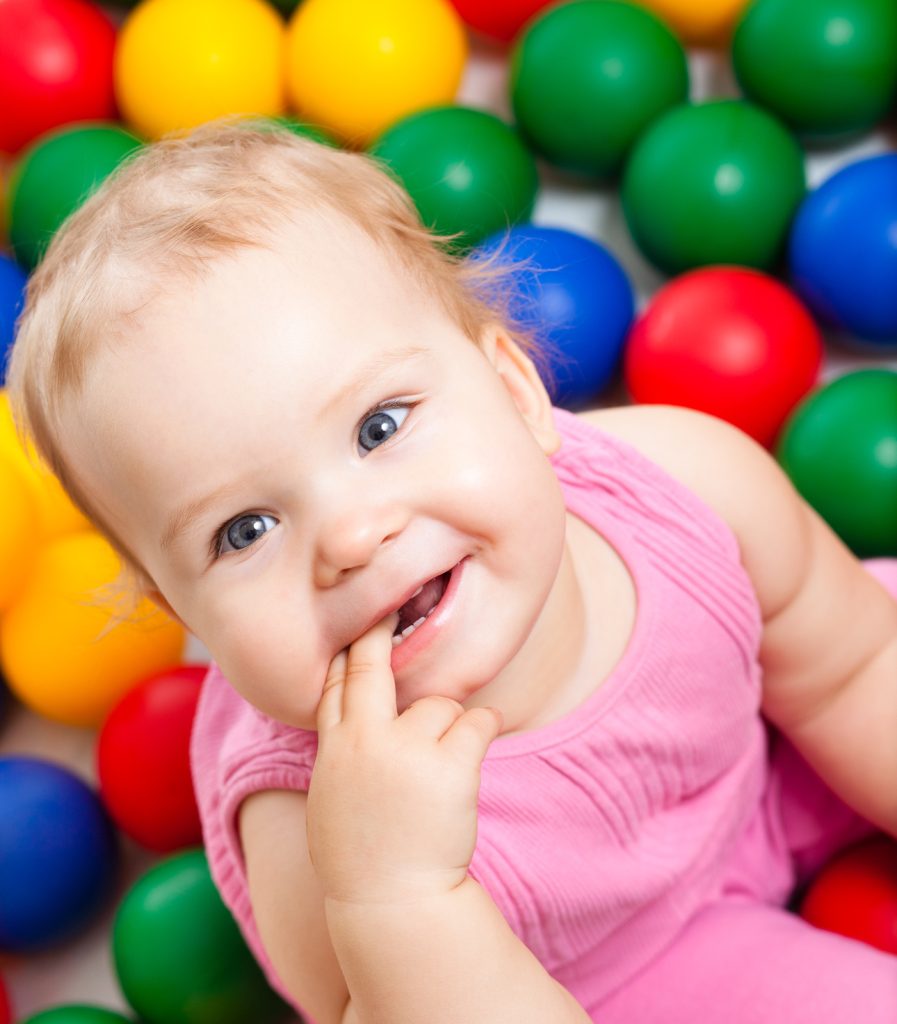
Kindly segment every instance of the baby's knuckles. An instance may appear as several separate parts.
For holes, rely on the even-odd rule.
[[[439,745],[439,740],[415,729],[414,711],[389,723],[340,723],[331,729],[319,750],[309,790],[307,828],[311,859],[328,900],[355,903],[405,903],[444,894],[463,882],[475,847],[480,764],[477,759],[468,763]]]

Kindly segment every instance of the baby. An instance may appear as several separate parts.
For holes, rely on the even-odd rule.
[[[897,960],[869,946],[813,928],[785,909],[791,893],[842,846],[880,830],[897,836],[897,559],[859,563],[796,493],[772,457],[735,428],[703,414],[672,407],[623,407],[575,413],[553,407],[536,367],[537,349],[506,317],[497,267],[461,259],[420,225],[405,193],[369,157],[332,150],[276,129],[220,123],[143,149],[64,224],[32,278],[7,381],[18,421],[81,508],[119,551],[133,588],[183,623],[212,652],[190,752],[214,881],[271,981],[310,1024],[611,1024],[773,1021],[890,1024],[897,1018]]]

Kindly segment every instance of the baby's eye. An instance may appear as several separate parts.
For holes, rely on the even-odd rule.
[[[215,551],[218,556],[224,554],[228,550],[242,550],[251,545],[259,536],[268,531],[265,527],[266,521],[276,525],[277,521],[274,517],[261,514],[252,514],[238,517],[222,527],[219,531],[215,543]],[[224,544],[231,544],[231,549],[226,548]]]
[[[363,419],[359,431],[359,441],[362,447],[368,451],[372,450],[395,433],[401,426],[407,416],[411,405],[396,403],[392,405],[385,405],[373,410]]]

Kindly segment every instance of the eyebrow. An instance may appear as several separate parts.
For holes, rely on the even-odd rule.
[[[419,345],[410,345],[380,353],[368,363],[348,382],[341,387],[322,404],[322,408],[340,407],[363,388],[373,383],[398,363],[428,354],[428,349]],[[241,485],[230,482],[201,497],[191,500],[176,510],[169,518],[160,539],[160,549],[166,551],[202,517],[211,507],[239,490]]]

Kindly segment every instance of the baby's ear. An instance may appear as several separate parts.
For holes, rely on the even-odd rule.
[[[480,347],[507,388],[520,414],[547,455],[553,454],[561,447],[561,440],[554,425],[551,400],[533,362],[500,325],[494,324],[489,326],[482,332]]]

